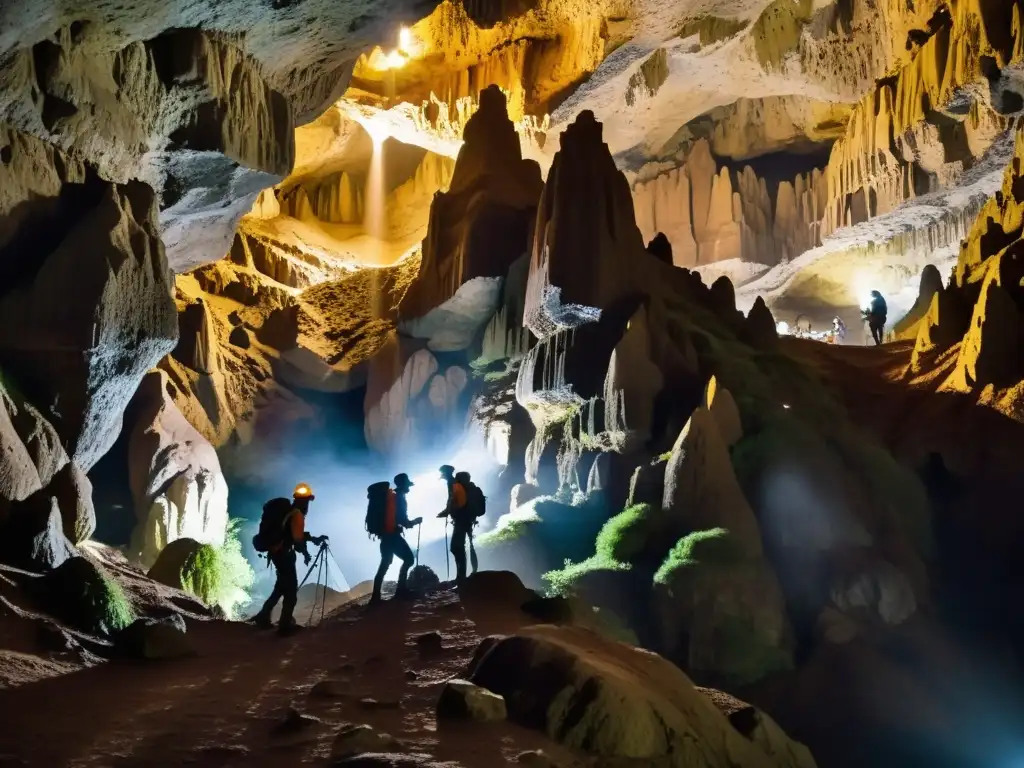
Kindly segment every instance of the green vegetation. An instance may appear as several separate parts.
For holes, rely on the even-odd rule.
[[[130,625],[135,619],[134,611],[130,602],[121,586],[111,578],[102,573],[99,580],[85,585],[84,601],[96,617],[97,624],[105,627],[107,632],[113,633]]]
[[[647,504],[638,504],[627,508],[607,521],[598,534],[596,542],[596,550],[597,556],[611,562],[635,564],[641,560],[644,553],[650,550],[652,539],[658,538],[658,528],[661,515],[660,510],[656,512]]]
[[[241,520],[231,520],[228,525],[223,546],[218,547],[208,544],[202,544],[187,557],[181,568],[181,582],[183,590],[192,594],[208,605],[219,605],[231,619],[238,606],[249,601],[248,590],[255,579],[254,572],[242,552],[238,533]]]
[[[541,522],[538,516],[518,517],[520,518],[503,517],[495,528],[476,537],[475,542],[476,547],[492,547],[510,544],[521,539],[529,533],[531,527]]]
[[[554,570],[543,574],[542,578],[548,585],[548,595],[553,596],[568,597],[576,593],[578,582],[584,577],[592,573],[603,571],[629,571],[631,566],[610,559],[599,554],[575,563],[567,558],[562,569]]]
[[[654,577],[655,583],[669,585],[675,576],[683,569],[702,564],[721,566],[739,565],[742,561],[742,555],[732,539],[729,531],[723,528],[715,528],[710,530],[695,531],[680,539],[672,548]]]
[[[99,634],[113,634],[127,626],[135,619],[134,610],[122,587],[97,564],[87,557],[77,556],[68,560],[45,577],[40,585],[47,603],[54,614],[87,632]]]

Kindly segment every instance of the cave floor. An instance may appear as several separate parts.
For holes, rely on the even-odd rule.
[[[451,589],[444,589],[412,604],[385,604],[370,611],[358,603],[287,639],[237,622],[190,621],[188,634],[198,654],[195,658],[158,662],[110,662],[0,692],[4,726],[0,733],[0,765],[9,766],[192,766],[329,764],[334,736],[345,723],[365,724],[399,738],[411,752],[431,754],[436,760],[454,760],[466,767],[503,765],[524,750],[542,748],[554,756],[558,750],[541,735],[506,723],[481,727],[446,726],[438,731],[434,708],[444,681],[462,673],[483,635],[513,631],[527,618],[516,610],[466,608]],[[435,657],[421,658],[414,639],[432,630],[442,633],[444,650]],[[290,707],[317,720],[294,729],[281,728]]]

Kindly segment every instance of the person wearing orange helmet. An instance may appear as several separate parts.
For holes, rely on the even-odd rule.
[[[329,539],[325,536],[312,536],[305,528],[305,520],[310,504],[315,498],[311,488],[304,482],[295,487],[290,507],[282,514],[279,522],[275,519],[272,527],[277,533],[267,547],[267,554],[276,571],[275,585],[270,596],[253,620],[257,626],[268,628],[272,626],[271,614],[278,601],[282,600],[282,611],[278,626],[279,633],[283,635],[291,634],[299,628],[292,616],[297,602],[298,582],[296,553],[301,552],[307,566],[311,559],[307,546],[308,541],[320,546]],[[287,502],[286,498],[280,501]]]

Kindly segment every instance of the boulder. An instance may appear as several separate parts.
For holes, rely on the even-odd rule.
[[[75,212],[79,218],[63,240],[45,258],[33,277],[0,299],[0,346],[3,362],[35,382],[42,382],[35,404],[44,412],[55,413],[54,425],[78,466],[87,472],[112,445],[122,428],[122,415],[145,372],[173,348],[178,332],[170,276],[157,222],[153,191],[141,181],[120,185],[99,183],[93,204]]]
[[[178,613],[162,618],[140,618],[119,632],[114,639],[115,650],[123,657],[152,660],[181,658],[195,655],[195,651],[188,638],[185,622]]]
[[[42,602],[54,616],[87,632],[104,635],[113,635],[130,624],[135,618],[133,609],[122,588],[93,559],[78,555],[70,558],[41,579],[38,586]]]
[[[182,537],[168,543],[160,552],[147,574],[150,579],[179,590],[184,588],[182,580],[183,569],[190,558],[194,556],[201,546],[200,542],[188,537]]]
[[[75,548],[64,534],[63,523],[57,500],[42,490],[22,502],[16,502],[12,507],[10,517],[2,529],[4,560],[32,570],[51,570],[60,566],[76,554]]]
[[[168,393],[166,372],[154,371],[145,377],[131,405],[132,424],[129,441],[129,478],[138,522],[132,536],[131,548],[134,555],[144,566],[151,566],[163,548],[175,539],[186,537],[217,546],[223,544],[228,521],[227,487],[216,452],[206,439],[185,419]]]
[[[504,697],[510,720],[526,727],[538,729],[562,745],[601,759],[632,758],[645,764],[684,768],[697,765],[725,768],[729,766],[807,768],[815,764],[805,748],[793,742],[791,751],[799,761],[780,754],[770,754],[761,746],[744,737],[680,669],[655,654],[620,643],[611,642],[583,629],[540,625],[526,628],[515,635],[485,640],[470,665],[470,681]]]
[[[86,474],[81,470],[75,462],[70,461],[53,477],[45,491],[57,501],[60,511],[64,533],[73,544],[78,544],[89,539],[95,531],[96,523],[96,515],[92,500],[92,485]]]
[[[422,593],[440,586],[440,581],[437,575],[429,566],[423,565],[417,565],[409,571],[407,584],[410,589],[416,592]]]
[[[726,693],[718,690],[698,687],[697,690],[707,697],[728,720],[737,731],[783,765],[789,765],[798,768],[814,768],[815,762],[806,747],[790,739],[774,721],[759,709]]]
[[[864,618],[877,623],[893,626],[901,624],[913,615],[918,608],[914,590],[908,578],[897,568],[889,562],[877,557],[869,557],[867,561],[838,575],[833,582],[831,593],[831,602],[841,612],[855,618]]]
[[[340,729],[332,745],[331,754],[332,760],[339,760],[366,753],[396,751],[400,751],[401,745],[399,741],[389,734],[380,732],[366,724],[347,724]]]
[[[438,720],[470,720],[480,723],[500,722],[506,719],[507,714],[505,701],[501,696],[464,680],[453,679],[446,682],[438,700],[437,709]]]
[[[10,501],[22,501],[42,487],[39,470],[40,465],[50,467],[59,456],[66,462],[67,458],[58,440],[53,440],[53,454],[48,454],[41,450],[44,441],[37,439],[28,445],[23,437],[25,422],[24,402],[12,383],[0,380],[0,522],[4,521]],[[40,418],[36,423],[41,427],[50,425]],[[33,409],[32,413],[38,415]]]

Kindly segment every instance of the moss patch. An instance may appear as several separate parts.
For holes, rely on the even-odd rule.
[[[248,602],[249,598],[248,591],[255,578],[253,570],[242,553],[238,532],[241,521],[233,519],[229,524],[223,546],[217,547],[203,543],[187,557],[181,569],[181,580],[182,588],[208,605],[219,605],[229,617],[233,617],[238,606]]]
[[[742,565],[742,554],[739,548],[731,538],[730,532],[722,527],[707,530],[695,531],[680,539],[672,548],[654,577],[655,583],[668,585],[677,574],[683,569],[701,564],[720,566]]]
[[[98,565],[84,556],[72,557],[42,579],[41,586],[47,606],[57,617],[90,633],[111,635],[129,625],[136,617],[130,601],[121,586]]]
[[[600,571],[630,571],[630,565],[612,560],[602,555],[595,555],[576,563],[566,560],[563,568],[547,572],[542,577],[548,586],[548,595],[567,597],[575,594],[578,582],[584,577],[592,573]]]

